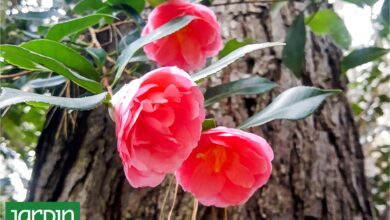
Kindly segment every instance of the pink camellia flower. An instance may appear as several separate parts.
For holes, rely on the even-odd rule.
[[[112,98],[116,124],[117,146],[124,168],[125,173],[128,180],[133,187],[151,186],[153,187],[161,183],[167,173],[173,173],[183,162],[189,155],[196,146],[201,134],[202,122],[205,116],[202,93],[186,72],[175,67],[164,67],[150,72],[138,79],[132,81],[128,84],[122,87]]]
[[[272,167],[271,162],[273,158],[273,151],[267,142],[262,138],[256,135],[239,130],[223,127],[217,127],[203,132],[197,147],[193,151],[187,159],[176,172],[176,178],[185,191],[191,192],[203,205],[210,206],[225,207],[235,205],[239,205],[245,203],[256,190],[267,182],[271,174]]]
[[[156,61],[161,66],[176,66],[187,71],[197,70],[205,66],[206,58],[214,56],[222,49],[222,41],[220,31],[220,26],[213,11],[205,6],[188,2],[184,0],[171,0],[156,7],[149,15],[147,23],[141,35],[145,35],[175,18],[187,15],[197,17],[190,24],[178,31],[170,35],[145,46],[144,50],[149,59]]]

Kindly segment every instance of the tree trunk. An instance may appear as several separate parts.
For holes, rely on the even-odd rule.
[[[298,122],[279,120],[251,130],[267,139],[275,151],[274,167],[270,181],[253,196],[244,206],[227,208],[228,219],[373,219],[369,190],[364,173],[364,158],[356,129],[347,100],[343,94],[329,99],[314,115]],[[88,112],[79,112],[75,129],[66,128],[66,136],[61,122],[64,112],[56,110],[48,122],[40,138],[36,153],[36,161],[32,178],[28,200],[33,201],[80,201],[82,219],[157,219],[161,216],[167,217],[173,199],[174,183],[169,187],[172,176],[168,177],[161,186],[154,188],[133,189],[127,182],[116,150],[115,127],[104,106]],[[220,125],[234,127],[268,103],[283,90],[298,85],[307,85],[325,88],[345,88],[346,81],[340,79],[340,52],[328,38],[315,36],[308,32],[307,36],[305,69],[300,80],[281,64],[281,46],[250,54],[240,61],[230,66],[207,82],[209,86],[256,74],[266,77],[281,85],[268,95],[231,97],[208,109],[209,115],[215,117]],[[277,12],[271,12],[270,5],[263,3],[243,3],[224,5],[225,0],[215,1],[212,7],[216,12],[222,25],[224,38],[252,38],[255,42],[284,41],[287,28],[302,7],[301,3],[290,3]],[[173,219],[191,219],[193,198],[188,194],[184,194],[180,188],[173,211]],[[197,219],[223,219],[224,210],[200,206]],[[165,194],[167,198],[164,204]]]

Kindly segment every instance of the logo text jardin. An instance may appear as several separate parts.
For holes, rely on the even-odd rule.
[[[80,202],[6,202],[5,207],[5,220],[80,220]]]

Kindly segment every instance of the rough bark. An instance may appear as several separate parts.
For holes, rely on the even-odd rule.
[[[227,209],[229,219],[373,219],[371,208],[370,196],[363,169],[364,158],[349,105],[343,94],[330,99],[312,116],[298,122],[281,120],[250,130],[264,137],[271,143],[275,153],[273,173],[269,183],[257,192],[246,205]],[[28,200],[35,201],[81,201],[81,219],[158,219],[161,213],[166,217],[172,203],[174,186],[168,187],[171,177],[166,179],[162,185],[154,189],[133,189],[126,181],[120,160],[116,151],[115,126],[108,116],[106,108],[102,107],[92,111],[79,113],[75,129],[67,129],[67,138],[60,132],[60,138],[55,138],[63,113],[57,110],[42,133],[37,149],[37,154]],[[298,85],[312,85],[323,88],[338,88],[345,89],[345,82],[340,79],[340,52],[329,39],[307,33],[306,64],[300,80],[281,64],[281,48],[272,48],[251,54],[208,81],[209,85],[217,84],[256,74],[267,77],[281,86],[267,95],[260,96],[232,97],[212,106],[209,110],[209,115],[215,117],[220,125],[234,127],[267,104],[280,92],[290,87]],[[225,39],[251,37],[255,42],[276,41],[283,41],[288,27],[301,8],[299,3],[289,4],[278,12],[271,12],[269,4],[261,3],[218,5],[227,1],[214,1],[214,8],[223,27],[223,35]],[[173,219],[190,219],[192,210],[192,197],[179,190],[173,213]],[[198,219],[222,219],[224,210],[199,206]],[[163,209],[163,200],[167,192],[168,198]]]

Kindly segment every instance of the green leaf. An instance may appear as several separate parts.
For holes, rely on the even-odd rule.
[[[343,1],[348,2],[356,5],[360,7],[364,7],[366,5],[371,6],[375,4],[377,0],[345,0]]]
[[[260,94],[268,91],[276,87],[277,84],[265,78],[258,76],[255,76],[235,81],[220,85],[213,87],[207,89],[204,95],[205,99],[205,106],[208,106],[222,99],[232,95],[247,95]]]
[[[37,20],[39,21],[45,19],[50,18],[53,16],[60,16],[60,14],[55,10],[50,10],[52,11],[35,12],[31,11],[26,13],[22,13],[14,14],[10,17],[12,17],[16,19],[25,20]]]
[[[381,10],[381,11],[378,17],[378,21],[381,25],[380,35],[382,38],[386,38],[388,35],[390,31],[390,0],[385,0],[383,3]]]
[[[333,10],[329,9],[325,9],[317,12],[311,16],[306,19],[306,23],[311,29],[315,33],[321,35],[329,35],[335,42],[339,46],[347,50],[351,43],[351,37],[343,21]]]
[[[96,10],[106,5],[101,1],[103,0],[81,0],[74,6],[73,11],[76,13],[81,14],[86,12],[90,10]]]
[[[121,52],[127,46],[131,43],[135,41],[139,38],[140,38],[141,34],[141,33],[140,29],[135,29],[123,36],[123,37],[120,41],[118,47],[118,48]]]
[[[106,92],[91,96],[80,98],[72,98],[58,97],[42,95],[34,93],[25,92],[15,89],[2,87],[0,91],[0,109],[16,104],[27,102],[40,102],[65,108],[82,110],[86,110],[91,109],[102,103],[105,98],[107,94]]]
[[[145,4],[145,0],[108,0],[108,3],[110,3],[114,5],[118,4],[122,4],[127,5],[134,9],[136,12],[140,13],[144,10]]]
[[[61,63],[51,58],[31,51],[24,48],[13,45],[0,45],[0,56],[2,57],[9,63],[24,69],[33,70],[37,70],[38,66],[38,70],[52,71],[57,73],[69,79],[75,83],[91,92],[96,93],[101,93],[102,89],[101,85],[97,82],[84,77],[73,71]]]
[[[205,119],[202,124],[202,131],[205,131],[210,129],[213,128],[217,127],[217,124],[215,120],[213,119]]]
[[[274,46],[281,46],[285,45],[284,43],[276,42],[268,42],[266,43],[256,44],[252,44],[241,47],[237,49],[221,59],[200,71],[191,76],[194,81],[197,81],[207,77],[221,70],[238,59],[242,57],[246,54],[252,52],[256,50],[262,49]]]
[[[101,19],[105,18],[109,19],[116,18],[105,14],[94,14],[87,16],[83,17],[64,21],[56,24],[51,27],[48,31],[46,38],[52,40],[56,41],[60,41],[67,36],[81,31],[98,23]]]
[[[40,88],[44,88],[57,86],[62,84],[66,82],[68,80],[62,76],[52,76],[54,77],[44,78],[39,78],[32,80],[28,81],[22,88],[22,90],[26,90]]]
[[[50,104],[42,102],[27,101],[26,104],[30,105],[34,107],[41,108],[47,108],[51,105]]]
[[[183,17],[176,18],[163,25],[149,34],[142,37],[138,39],[129,45],[122,51],[121,55],[117,58],[116,69],[117,69],[113,85],[115,85],[120,78],[124,69],[137,50],[150,43],[171,34],[179,30],[190,23],[195,17],[191,16],[181,16]]]
[[[247,38],[242,41],[238,41],[237,39],[232,39],[227,42],[222,50],[219,52],[218,57],[220,59],[224,57],[233,51],[241,47],[249,44],[252,43],[253,40],[249,38]]]
[[[298,86],[289,89],[280,94],[274,101],[260,112],[255,114],[238,127],[241,129],[244,129],[252,127],[261,125],[276,119],[282,119],[295,120],[302,119],[308,116],[313,113],[326,98],[342,91],[338,90],[332,89],[319,89],[314,87]]]
[[[288,30],[286,38],[286,45],[283,50],[282,58],[282,62],[293,72],[295,76],[300,77],[305,58],[305,54],[304,52],[306,40],[306,32],[304,20],[304,16],[303,12],[296,17],[291,26]]]
[[[358,103],[352,103],[351,106],[353,112],[355,116],[357,116],[361,114],[364,110],[364,109],[360,107]]]
[[[85,48],[86,52],[91,55],[98,67],[101,68],[105,64],[107,55],[105,50],[101,48]]]
[[[155,7],[167,1],[165,0],[147,0],[149,4],[153,7]]]
[[[66,66],[81,74],[82,76],[98,81],[100,77],[100,75],[89,61],[78,53],[78,52],[70,48],[63,44],[59,43],[55,41],[44,39],[38,39],[40,40],[35,40],[24,43],[20,45],[20,46],[29,50],[51,58],[62,63]]]
[[[377,59],[383,56],[389,52],[390,50],[388,49],[381,48],[375,47],[367,47],[369,48],[365,48],[357,49],[353,51],[345,57],[343,59],[341,62],[342,71],[344,72],[351,68],[364,64]]]

